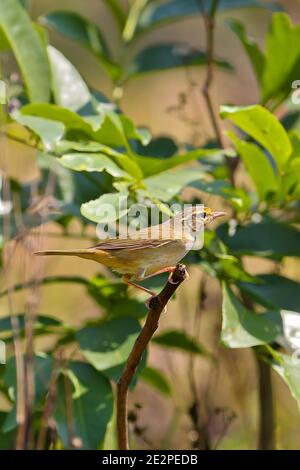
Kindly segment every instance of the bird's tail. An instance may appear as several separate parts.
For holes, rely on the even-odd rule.
[[[34,252],[35,255],[42,256],[53,255],[72,256],[82,256],[86,255],[87,256],[92,254],[94,250],[88,249],[81,249],[77,250],[52,250],[40,251]]]

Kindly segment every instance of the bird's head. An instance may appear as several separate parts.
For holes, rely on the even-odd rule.
[[[191,206],[184,210],[181,214],[182,221],[186,221],[188,225],[192,228],[193,231],[196,231],[198,226],[203,224],[205,226],[207,225],[219,217],[225,216],[227,212],[221,211],[215,211],[211,208],[200,205]]]

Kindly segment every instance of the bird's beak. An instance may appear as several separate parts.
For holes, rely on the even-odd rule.
[[[219,217],[225,216],[226,214],[226,212],[220,211],[214,211],[212,214],[212,218],[215,219]]]

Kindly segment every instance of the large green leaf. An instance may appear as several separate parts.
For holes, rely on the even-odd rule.
[[[193,168],[179,168],[171,170],[164,171],[154,176],[145,179],[144,183],[149,193],[153,195],[163,201],[168,201],[176,195],[181,192],[184,187],[189,183],[196,180],[201,178],[203,174],[201,169]]]
[[[300,284],[297,282],[283,276],[272,274],[263,274],[256,276],[256,282],[251,283],[249,282],[237,282],[238,287],[249,297],[268,308],[275,309],[281,309],[300,312]]]
[[[45,150],[49,151],[53,150],[57,143],[63,136],[65,131],[65,127],[63,123],[57,120],[52,120],[44,118],[34,116],[24,115],[16,111],[13,115],[14,120],[33,131],[41,140],[44,146]]]
[[[77,70],[66,58],[63,54],[52,46],[48,46],[48,56],[49,58],[52,76],[52,89],[55,101],[56,104],[69,109],[76,111],[81,108],[89,102],[91,98],[91,95],[87,86]]]
[[[127,196],[127,192],[117,192],[115,193],[107,193],[101,196],[97,199],[82,204],[81,208],[81,212],[83,216],[92,221],[97,223],[106,224],[118,220],[127,213],[129,209],[128,205]]]
[[[41,39],[35,30],[25,10],[20,4],[18,0],[2,0],[0,7],[0,26],[14,53],[24,79],[28,93],[29,98],[31,102],[48,102],[50,97],[50,71],[45,48]]]
[[[132,348],[135,340],[140,330],[140,326],[137,320],[131,317],[121,316],[103,322],[99,324],[88,326],[78,331],[76,335],[80,345],[81,350],[88,361],[97,369],[111,376],[110,370],[113,371],[116,366],[121,366],[125,363]]]
[[[136,161],[142,169],[143,173],[145,177],[149,177],[173,168],[177,166],[185,164],[192,161],[200,159],[204,157],[208,157],[221,152],[218,150],[208,149],[195,149],[197,150],[192,150],[183,154],[161,159],[156,157],[146,156],[148,157],[140,156],[136,156]]]
[[[228,225],[224,224],[218,227],[217,233],[222,240],[234,253],[241,254],[256,255],[276,258],[280,258],[284,256],[300,256],[300,231],[293,227],[287,224],[278,222],[272,219],[266,219],[259,223],[251,223],[243,226],[239,225],[237,226],[234,234],[230,234],[228,230]]]
[[[172,395],[171,394],[171,388],[169,383],[166,378],[158,369],[151,367],[145,367],[142,371],[140,375],[140,378],[145,382],[157,390],[162,394],[168,396]]]
[[[257,145],[238,139],[233,133],[229,133],[230,138],[233,142],[238,153],[241,157],[249,174],[253,181],[257,190],[260,200],[262,201],[266,200],[270,196],[277,193],[279,189],[279,181],[269,159]]]
[[[273,114],[266,109],[259,105],[254,105],[243,107],[229,106],[221,106],[221,117],[230,119],[232,122],[258,142],[270,152],[279,168],[283,167],[288,159],[292,151],[291,143],[285,130],[282,125]]]
[[[190,50],[189,46],[187,45],[176,43],[165,43],[163,44],[158,44],[147,47],[138,53],[129,69],[130,76],[134,76],[145,73],[150,72],[165,70],[172,68],[205,65],[207,64],[207,57],[205,53],[201,51],[196,51]],[[231,68],[227,61],[215,60],[216,65],[229,69]]]
[[[54,415],[57,426],[58,433],[67,449],[70,445],[70,438],[80,438],[80,448],[92,450],[98,449],[102,445],[105,435],[107,426],[112,415],[113,409],[113,394],[111,386],[107,378],[100,372],[94,369],[91,365],[81,362],[72,362],[68,364],[68,370],[60,377],[58,385],[56,404]],[[73,421],[70,425],[70,419]],[[68,387],[67,380],[70,386]]]
[[[259,83],[261,82],[264,66],[265,60],[264,55],[256,43],[252,39],[247,36],[245,28],[242,22],[232,19],[225,21],[231,29],[236,35],[238,37],[246,52],[252,65],[253,70]]]
[[[231,348],[235,348],[250,347],[274,341],[278,335],[282,333],[282,326],[280,312],[269,312],[262,314],[258,314],[253,311],[246,309],[236,297],[228,286],[224,282],[223,287],[222,326],[221,339],[224,344]]]
[[[277,13],[272,16],[272,21],[270,29],[266,39],[265,65],[262,80],[262,102],[265,103],[272,99],[278,104],[291,93],[291,83],[299,78],[300,70],[300,53],[298,45],[300,40],[300,26],[293,27],[290,17],[284,13]]]
[[[160,26],[176,21],[179,21],[189,16],[194,16],[201,13],[200,4],[199,0],[188,0],[184,1],[180,0],[170,0],[164,3],[150,2],[148,6],[143,11],[139,19],[139,28],[147,30],[148,28]],[[259,7],[268,8],[272,10],[277,10],[282,8],[277,3],[271,2],[266,3],[261,1],[253,0],[220,0],[218,4],[218,11],[223,11],[229,9],[248,7]],[[204,0],[202,3],[206,12],[211,5],[211,0]]]
[[[205,351],[196,339],[184,332],[179,330],[168,330],[153,338],[153,342],[161,346],[169,348],[182,350],[182,351],[194,354],[198,354],[202,355],[207,353]]]
[[[113,79],[118,79],[120,72],[119,67],[111,59],[108,47],[104,38],[98,26],[77,13],[70,11],[53,11],[42,17],[41,16],[41,21],[45,24],[53,28],[67,37],[78,42],[78,43],[92,52],[99,60],[104,69]]]
[[[65,167],[78,171],[99,172],[105,171],[110,174],[114,177],[129,177],[129,175],[119,167],[107,156],[103,154],[99,153],[70,153],[62,156],[59,160]]]
[[[287,356],[288,355],[276,352],[276,356],[280,359],[278,363],[273,363],[273,367],[279,374],[286,383],[289,388],[292,395],[297,402],[299,408],[300,410],[300,363],[299,358],[295,357]]]

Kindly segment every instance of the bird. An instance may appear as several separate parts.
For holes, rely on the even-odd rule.
[[[107,239],[95,245],[85,249],[59,250],[52,250],[38,251],[33,254],[40,256],[56,255],[61,256],[75,256],[95,261],[109,268],[123,276],[123,281],[128,285],[133,286],[153,296],[156,294],[132,280],[142,281],[148,278],[164,273],[169,273],[169,282],[172,282],[172,274],[175,270],[177,265],[191,249],[196,238],[199,234],[199,230],[217,218],[227,214],[222,211],[214,211],[210,208],[199,205],[189,206],[182,211],[177,213],[170,219],[160,224],[144,228],[135,233],[135,238],[115,238]]]

